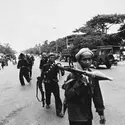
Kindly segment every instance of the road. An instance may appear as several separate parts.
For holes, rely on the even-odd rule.
[[[31,84],[26,83],[26,85],[22,87],[18,79],[18,75],[19,71],[16,67],[16,65],[11,65],[13,64],[9,63],[9,66],[4,68],[5,69],[0,70],[1,85],[0,90],[0,125],[68,125],[68,119],[67,114],[62,118],[57,117],[55,112],[54,97],[52,96],[51,102],[52,100],[51,108],[49,109],[43,108],[41,103],[37,101],[36,96],[35,98],[36,90],[36,77],[39,76],[40,72],[38,68],[39,62],[39,58],[36,58],[36,60],[33,69],[33,76]],[[105,109],[106,121],[107,125],[125,125],[125,83],[124,85],[125,77],[124,78],[125,70],[125,62],[121,62],[117,65],[119,66],[114,66],[110,69],[105,69],[105,67],[101,67],[99,70],[109,76],[113,77],[114,81],[101,81],[100,84],[104,100],[105,105]],[[63,83],[68,73],[67,71],[65,76],[61,77],[59,83],[61,92],[61,98],[63,101],[64,97],[64,92],[61,88],[61,86]],[[99,125],[99,117],[95,110],[94,105],[93,107],[93,114],[94,116],[93,125]],[[63,63],[64,66],[67,63]]]

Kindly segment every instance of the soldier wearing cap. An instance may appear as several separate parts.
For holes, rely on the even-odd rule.
[[[69,84],[66,84],[65,91],[65,96],[68,110],[68,114],[69,124],[72,125],[92,125],[92,121],[93,117],[92,112],[91,106],[92,108],[92,100],[93,100],[96,110],[100,117],[100,123],[103,125],[105,124],[104,109],[105,108],[103,102],[103,100],[99,84],[99,81],[93,78],[88,78],[87,76],[79,74],[70,73],[68,76],[66,82]],[[88,71],[86,70],[91,71],[90,66],[92,62],[93,53],[90,49],[86,48],[82,48],[75,56],[77,60],[77,64],[76,68],[81,70]],[[70,81],[72,82],[67,82]]]
[[[56,115],[60,117],[63,117],[63,114],[61,113],[62,109],[62,102],[60,96],[60,92],[58,82],[58,78],[57,76],[59,72],[59,69],[57,64],[55,64],[55,54],[51,53],[51,55],[50,53],[48,57],[48,61],[45,65],[44,63],[41,74],[41,77],[43,81],[45,87],[46,103],[46,108],[50,108],[51,98],[51,93],[53,93],[55,98],[55,105],[56,111]],[[64,75],[63,73],[62,75]]]

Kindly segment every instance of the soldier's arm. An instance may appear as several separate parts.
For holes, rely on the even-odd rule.
[[[42,94],[43,91],[42,84],[42,83],[44,76],[44,72],[45,68],[43,66],[43,71],[42,69],[41,74],[38,78],[37,76],[37,84]]]
[[[71,80],[71,83],[67,83],[70,85],[66,85],[65,97],[69,100],[73,98],[78,98],[81,94],[84,88],[84,81],[81,81],[77,80],[76,82],[75,78],[72,82]],[[72,83],[73,85],[74,86],[71,85]]]
[[[19,59],[17,66],[18,70],[21,66],[21,64],[19,63],[21,63]]]
[[[40,69],[42,69],[42,60],[40,60],[39,70]]]
[[[45,72],[45,65],[43,65],[43,68],[41,72],[41,76],[40,74],[42,80],[43,80]]]
[[[103,99],[101,91],[99,84],[99,81],[97,80],[95,80],[96,83],[95,84],[93,97],[93,101],[96,109],[96,113],[97,111],[99,115],[104,115],[104,111],[105,107],[104,106]]]

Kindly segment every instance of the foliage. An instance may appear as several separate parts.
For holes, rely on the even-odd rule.
[[[47,40],[43,42],[45,43],[41,45],[41,44],[38,45],[33,48],[29,49],[30,52],[39,54],[43,52],[47,52],[47,53],[51,52],[55,52],[58,51],[58,53],[62,52],[62,50],[67,48],[67,42],[68,40],[68,45],[73,45],[72,50],[71,52],[74,53],[78,52],[78,50],[84,47],[95,48],[97,47],[95,46],[108,45],[121,45],[122,38],[123,39],[125,39],[125,26],[124,22],[125,18],[125,14],[106,14],[108,15],[102,14],[104,15],[98,15],[94,17],[88,21],[87,20],[86,24],[72,32],[77,33],[81,32],[82,34],[79,35],[77,34],[70,35],[63,38],[60,38],[55,41],[48,42]],[[116,24],[120,24],[121,26],[118,33],[114,34],[107,34],[107,32],[113,24],[114,25]],[[57,50],[57,47],[59,49]]]
[[[6,43],[3,45],[0,44],[0,53],[7,54],[15,54],[17,52],[11,48],[9,44],[10,43]]]
[[[94,17],[88,21],[87,22],[84,26],[80,28],[75,30],[74,32],[90,33],[96,32],[97,33],[102,33],[106,34],[110,27],[115,24],[120,24],[124,22],[125,18],[125,14],[111,14],[107,15],[103,14],[104,15],[98,15]]]
[[[119,37],[122,37],[120,38],[125,39],[125,24],[121,25],[118,31],[120,31],[118,33]]]

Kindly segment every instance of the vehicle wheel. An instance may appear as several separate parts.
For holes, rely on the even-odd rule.
[[[99,65],[97,61],[94,61],[93,64],[94,68],[97,69],[99,68]]]
[[[111,68],[111,64],[109,63],[107,63],[106,66],[109,70]]]

